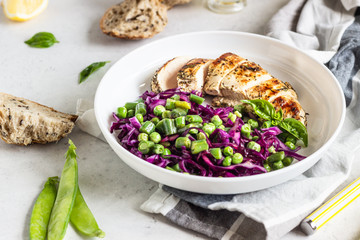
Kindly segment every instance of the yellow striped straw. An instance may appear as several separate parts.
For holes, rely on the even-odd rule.
[[[310,235],[314,233],[315,231],[319,229],[348,205],[358,197],[360,196],[360,177],[354,181],[321,206],[308,216],[301,222],[300,226],[302,230],[305,234]]]

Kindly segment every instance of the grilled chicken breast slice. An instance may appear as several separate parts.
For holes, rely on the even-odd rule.
[[[198,92],[203,92],[203,88],[205,80],[205,78],[207,75],[209,65],[214,61],[209,59],[195,58],[186,63],[180,70],[177,75],[177,83],[179,88],[183,91],[190,92],[193,90],[200,91]]]
[[[244,61],[246,61],[247,60],[235,54],[231,53],[225,53],[216,59],[209,65],[208,70],[207,76],[205,81],[204,90],[207,94],[212,95],[221,96],[220,85],[221,82],[226,75],[230,72],[235,69],[237,65]]]
[[[177,74],[182,67],[189,61],[193,58],[186,56],[180,56],[172,59],[168,61],[161,67],[157,70],[151,80],[151,88],[153,92],[158,93],[164,91],[168,89],[177,88]]]

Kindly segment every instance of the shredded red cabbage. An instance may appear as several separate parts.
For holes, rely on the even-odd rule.
[[[161,143],[166,142],[171,142],[168,148],[171,152],[171,155],[164,156],[151,153],[150,155],[142,154],[138,149],[138,137],[141,124],[136,117],[120,119],[114,112],[113,116],[114,120],[111,125],[110,130],[111,133],[116,133],[122,147],[126,149],[136,156],[143,159],[148,162],[163,168],[172,167],[177,164],[182,172],[200,176],[217,177],[231,177],[248,176],[267,172],[264,163],[269,156],[269,147],[274,146],[276,151],[284,151],[286,156],[299,160],[306,158],[296,152],[301,148],[299,147],[293,151],[276,137],[282,132],[277,126],[264,129],[256,129],[251,133],[251,137],[258,137],[256,141],[261,147],[260,152],[247,148],[247,144],[252,140],[241,135],[240,131],[245,122],[240,118],[236,118],[234,124],[228,117],[229,113],[234,111],[233,107],[219,108],[214,108],[209,105],[200,105],[189,100],[190,93],[181,91],[178,89],[171,89],[158,94],[147,91],[143,93],[140,97],[144,102],[147,108],[147,114],[143,117],[145,121],[150,120],[154,117],[153,110],[157,105],[166,105],[166,99],[170,98],[176,94],[180,96],[180,100],[192,103],[188,114],[201,116],[204,123],[209,123],[214,115],[218,115],[222,119],[224,126],[230,128],[227,132],[221,129],[216,129],[206,140],[210,148],[218,147],[223,148],[229,146],[233,148],[235,152],[241,153],[245,159],[239,164],[233,164],[226,167],[222,165],[224,158],[216,160],[209,151],[203,151],[197,154],[192,154],[189,150],[184,147],[180,149],[175,147],[175,141],[178,137],[187,135],[191,129],[196,129],[200,132],[205,132],[200,128],[190,128],[183,132],[168,136],[162,136]],[[193,91],[192,93],[201,97],[201,93]],[[193,136],[191,140],[196,140]]]

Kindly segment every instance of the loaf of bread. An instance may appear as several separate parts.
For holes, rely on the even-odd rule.
[[[11,144],[28,145],[34,143],[41,143],[43,144],[51,142],[56,142],[71,132],[75,124],[74,123],[78,116],[60,112],[48,107],[29,100],[17,97],[4,93],[0,93],[0,137],[7,143]]]
[[[108,35],[120,38],[129,39],[140,39],[149,38],[162,31],[166,25],[168,20],[167,17],[167,7],[158,0],[126,0],[118,4],[113,6],[106,11],[100,22],[100,27],[103,32]]]

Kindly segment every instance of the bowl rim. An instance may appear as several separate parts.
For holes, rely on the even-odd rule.
[[[129,52],[117,60],[113,65],[105,74],[99,84],[96,91],[94,103],[94,109],[97,122],[101,131],[111,147],[118,146],[126,157],[134,158],[146,166],[170,175],[176,176],[180,178],[211,183],[218,182],[226,183],[233,182],[246,182],[250,180],[259,180],[274,177],[278,175],[282,175],[286,172],[293,171],[293,169],[308,164],[307,159],[311,159],[322,153],[324,149],[328,148],[334,141],[340,132],[345,120],[346,107],[345,98],[340,84],[330,70],[322,64],[321,65],[323,70],[327,71],[334,81],[337,89],[341,95],[341,114],[338,126],[326,142],[318,149],[304,159],[284,168],[274,171],[266,173],[254,175],[238,177],[217,178],[183,174],[179,174],[152,164],[134,155],[120,145],[112,135],[103,122],[98,110],[101,107],[99,102],[101,90],[105,84],[104,78],[105,80],[114,67],[130,55],[140,52],[144,49],[170,40],[174,38],[204,35],[222,34],[233,35],[264,39],[294,50],[315,62],[320,63],[319,61],[312,56],[300,49],[276,39],[266,36],[253,33],[234,31],[214,30],[216,31],[198,31],[183,33],[165,37],[143,45]]]

